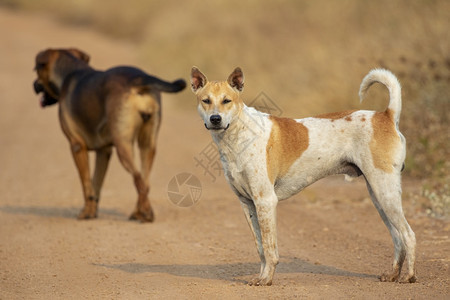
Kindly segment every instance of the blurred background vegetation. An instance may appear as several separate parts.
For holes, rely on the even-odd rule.
[[[414,197],[433,216],[448,216],[450,212],[450,152],[449,148],[450,80],[450,1],[446,0],[314,0],[277,0],[221,0],[211,1],[189,0],[183,1],[119,0],[0,0],[0,5],[11,9],[32,11],[74,26],[88,27],[117,39],[121,39],[138,45],[140,66],[154,74],[163,74],[166,79],[183,75],[187,80],[192,65],[196,65],[212,79],[225,79],[235,66],[242,67],[246,76],[246,88],[244,96],[248,103],[262,91],[282,109],[284,117],[303,117],[337,110],[356,109],[371,109],[382,110],[387,106],[388,92],[379,86],[373,89],[364,103],[359,105],[358,90],[363,76],[374,67],[388,68],[398,76],[403,88],[403,109],[400,127],[407,140],[406,176],[421,180],[423,185],[422,194]],[[180,108],[192,104],[194,100],[188,92],[180,102]]]

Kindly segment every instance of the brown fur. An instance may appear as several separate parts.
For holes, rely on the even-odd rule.
[[[217,109],[222,112],[226,112],[231,109],[233,105],[240,105],[244,104],[239,96],[239,93],[234,90],[230,85],[225,85],[220,82],[211,81],[206,83],[205,87],[208,86],[208,88],[204,88],[198,95],[198,99],[204,100],[212,97],[212,95],[223,95],[221,99],[217,102],[213,101],[209,104],[207,104],[202,101],[200,103],[205,111],[207,111],[213,108]],[[224,105],[222,101],[225,100],[225,95],[232,101],[231,105]],[[213,98],[209,100],[214,100]]]
[[[369,146],[372,154],[373,163],[375,167],[389,173],[393,173],[393,159],[394,151],[400,140],[400,138],[396,131],[392,111],[388,109],[384,112],[379,112],[375,113],[372,119],[373,132],[373,136]]]
[[[308,130],[304,125],[293,120],[293,119],[269,116],[273,123],[271,132],[266,149],[266,153],[268,176],[271,182],[274,183],[278,177],[286,174],[291,166],[301,155],[308,147],[309,143]]]
[[[156,149],[156,139],[161,121],[160,102],[160,92],[180,92],[186,85],[183,79],[170,83],[149,75],[136,68],[130,67],[118,67],[102,72],[93,69],[88,65],[89,56],[78,49],[49,49],[39,53],[36,57],[36,70],[38,77],[34,83],[35,93],[43,93],[41,105],[46,106],[59,102],[59,115],[62,129],[70,143],[71,149],[83,188],[85,204],[78,217],[80,219],[96,218],[101,188],[112,151],[112,146],[115,146],[120,160],[125,169],[132,175],[138,195],[137,207],[130,218],[142,221],[153,221],[154,216],[148,197],[150,187],[148,181]],[[90,175],[88,153],[89,149],[96,151],[95,171],[92,179]],[[141,171],[135,165],[133,155],[133,145],[136,140],[140,151]]]

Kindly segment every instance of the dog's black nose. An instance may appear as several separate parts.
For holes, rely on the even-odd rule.
[[[218,125],[220,124],[222,119],[220,115],[212,115],[210,118],[210,122],[214,125]]]

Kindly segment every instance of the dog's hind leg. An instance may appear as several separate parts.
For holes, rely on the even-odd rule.
[[[154,218],[153,211],[150,205],[148,198],[149,187],[145,182],[140,172],[136,168],[134,163],[133,154],[133,144],[132,139],[121,139],[120,141],[116,141],[115,144],[117,151],[119,159],[122,164],[127,171],[132,174],[134,181],[135,186],[138,194],[137,209],[131,214],[130,219],[133,220],[139,220],[143,222],[152,222]]]
[[[132,220],[139,220],[143,222],[152,222],[154,219],[154,215],[148,198],[149,188],[146,179],[136,167],[135,165],[133,151],[134,141],[138,138],[139,140],[139,133],[143,123],[143,119],[134,106],[135,102],[134,96],[130,98],[122,98],[117,101],[121,101],[120,108],[119,108],[110,115],[111,133],[114,145],[116,148],[119,159],[124,168],[133,176],[135,187],[138,194],[138,198],[136,208],[129,218]]]
[[[375,174],[379,171],[374,170],[371,175],[366,177],[367,186],[373,202],[379,213],[383,221],[389,230],[394,244],[394,258],[392,271],[384,273],[380,278],[381,281],[391,281],[409,282],[411,283],[416,281],[415,268],[415,250],[416,244],[415,235],[408,223],[404,215],[402,207],[400,173],[400,169],[391,174]],[[399,278],[403,264],[407,258],[408,268],[406,273],[400,280]]]
[[[93,180],[93,187],[95,191],[98,203],[100,199],[101,187],[102,187],[105,176],[108,166],[109,162],[112,152],[112,147],[109,146],[96,150],[96,157],[95,168],[93,177],[92,182]]]
[[[137,140],[140,153],[141,165],[141,175],[146,192],[147,190],[145,197],[139,197],[135,211],[132,215],[131,219],[137,219],[145,221],[153,220],[153,214],[148,196],[150,188],[149,178],[156,152],[156,141],[159,128],[159,115],[151,115],[150,119],[145,120],[139,131]]]

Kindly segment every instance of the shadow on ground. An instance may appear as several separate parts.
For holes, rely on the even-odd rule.
[[[205,279],[213,279],[247,283],[238,277],[257,274],[259,271],[259,263],[239,263],[212,265],[156,265],[133,263],[127,263],[125,264],[94,264],[97,266],[120,270],[124,272],[136,274],[139,273],[164,273],[177,276],[186,277],[195,277]],[[292,273],[315,274],[319,274],[350,277],[369,278],[374,279],[378,277],[375,275],[359,273],[343,270],[330,266],[318,265],[296,258],[282,258],[280,263],[277,268],[277,273]]]
[[[27,215],[32,215],[44,217],[55,217],[68,218],[72,219],[76,218],[82,207],[52,207],[30,206],[23,207],[21,206],[10,206],[8,205],[0,207],[0,211],[10,214]],[[101,209],[100,207],[99,212],[100,216],[104,215],[112,217],[117,217],[124,218],[128,217],[125,214],[114,209]]]

